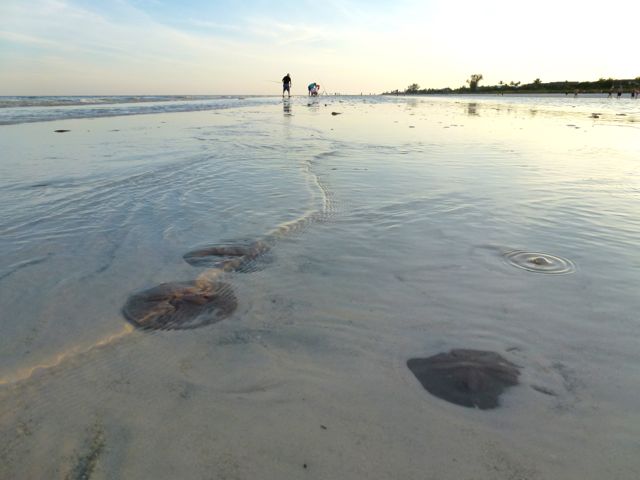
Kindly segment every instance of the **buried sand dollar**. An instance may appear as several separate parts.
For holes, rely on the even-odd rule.
[[[237,300],[231,288],[228,284],[220,282],[200,284],[192,281],[182,283],[164,283],[152,288],[130,296],[122,310],[124,317],[138,329],[168,330],[191,329],[218,322],[232,314],[237,306]]]
[[[495,352],[465,349],[454,349],[447,353],[442,353],[426,358],[415,358],[408,360],[407,365],[412,372],[428,392],[437,397],[461,406],[484,409],[491,409],[499,406],[499,397],[505,389],[518,384],[519,368]]]
[[[550,254],[534,252],[528,252],[520,250],[514,250],[503,254],[508,263],[515,267],[537,273],[554,274],[569,274],[575,272],[575,266],[570,260]]]

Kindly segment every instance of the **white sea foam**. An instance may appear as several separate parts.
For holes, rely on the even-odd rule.
[[[37,97],[0,97],[0,125],[4,125],[83,118],[99,118],[104,117],[158,113],[168,113],[226,109],[240,106],[273,104],[275,99],[266,97],[216,96],[73,96],[66,97],[53,96],[41,96]]]

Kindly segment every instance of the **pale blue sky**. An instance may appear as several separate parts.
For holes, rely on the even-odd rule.
[[[482,2],[397,0],[393,2],[377,0],[270,1],[258,0],[239,2],[192,0],[176,1],[160,0],[0,0],[0,95],[82,94],[280,94],[279,80],[289,71],[294,79],[294,93],[304,94],[307,82],[318,81],[330,92],[365,93],[402,88],[414,82],[426,87],[461,86],[471,73],[483,73],[485,84],[514,81],[590,80],[606,76],[632,78],[640,76],[636,35],[640,14],[636,2],[624,1],[596,8],[577,1],[510,2],[490,0]]]

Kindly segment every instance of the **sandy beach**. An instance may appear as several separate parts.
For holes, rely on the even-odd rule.
[[[134,111],[124,116],[22,120],[0,127],[3,155],[0,164],[0,295],[0,478],[183,479],[635,479],[640,471],[640,357],[638,353],[640,297],[639,212],[640,102],[558,97],[326,97],[227,99],[220,108]],[[429,394],[407,367],[407,361],[457,348],[495,351],[520,369],[519,384],[505,390],[496,409],[464,408]],[[227,317],[197,329],[139,330],[121,313],[130,296],[168,282],[195,282],[212,276],[228,285],[237,303]],[[223,272],[185,262],[186,253],[216,244],[252,245],[260,240],[269,246],[242,268]],[[563,269],[544,273],[535,265],[523,269],[515,252],[558,258]]]

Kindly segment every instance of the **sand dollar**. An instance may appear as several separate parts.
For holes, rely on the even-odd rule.
[[[122,310],[124,317],[137,328],[142,329],[164,330],[191,329],[218,322],[232,314],[237,306],[237,300],[230,286],[222,282],[201,286],[192,281],[183,283],[164,283],[150,289],[139,292],[130,296]]]
[[[426,390],[433,395],[454,404],[469,407],[475,407],[481,409],[491,409],[499,406],[499,398],[505,389],[518,384],[519,371],[518,367],[495,352],[466,349],[454,349],[449,352],[439,354],[425,358],[415,358],[408,360],[407,365]]]
[[[239,269],[259,256],[266,252],[269,248],[265,242],[257,241],[252,242],[240,243],[227,243],[208,246],[191,251],[183,255],[183,259],[192,266],[202,267],[217,268],[226,271],[234,271]]]

